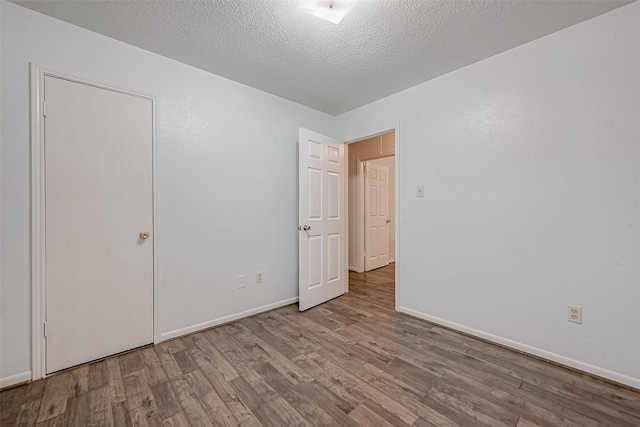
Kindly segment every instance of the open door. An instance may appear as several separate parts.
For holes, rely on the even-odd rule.
[[[345,260],[347,239],[346,234],[346,200],[345,181],[346,174],[345,147],[342,142],[300,127],[299,137],[299,310],[303,311],[341,295],[346,291],[347,270]]]
[[[389,213],[389,174],[388,167],[370,162],[364,162],[365,182],[365,271],[369,271],[389,265],[389,226],[390,222]]]

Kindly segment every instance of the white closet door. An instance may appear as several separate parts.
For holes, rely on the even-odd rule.
[[[45,81],[45,186],[46,222],[45,226],[46,254],[46,373],[53,372],[153,342],[153,236],[144,234],[153,231],[152,167],[153,109],[152,100],[54,77],[46,76]]]
[[[366,232],[365,237],[365,271],[368,271],[385,266],[389,264],[389,173],[387,167],[370,162],[365,162],[365,228]]]

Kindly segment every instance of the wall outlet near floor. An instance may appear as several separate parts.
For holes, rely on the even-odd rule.
[[[246,287],[246,275],[244,274],[238,276],[238,289],[241,289]]]
[[[568,305],[568,321],[571,322],[575,323],[582,324],[582,307]]]
[[[258,284],[263,283],[263,272],[261,271],[257,272],[256,273],[256,283]]]

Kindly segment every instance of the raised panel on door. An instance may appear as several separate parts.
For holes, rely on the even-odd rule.
[[[340,178],[339,173],[329,171],[327,174],[328,185],[327,186],[327,207],[326,211],[327,215],[327,219],[334,220],[340,220],[341,191]]]
[[[370,263],[375,261],[378,256],[378,245],[379,229],[377,225],[373,226],[369,226],[367,236],[366,235],[367,241],[367,257]]]
[[[307,219],[321,219],[322,215],[322,169],[308,168],[308,175],[309,189],[308,187],[309,201],[308,214]]]
[[[45,248],[46,258],[45,271],[47,336],[46,341],[46,373],[53,372],[153,342],[153,234],[146,241],[139,236],[142,231],[153,232],[153,101],[149,99],[48,76],[45,80],[45,100],[47,108],[44,127],[45,145]]]
[[[309,270],[308,280],[306,285],[308,289],[322,285],[322,259],[324,258],[324,254],[322,242],[322,236],[311,236],[308,240],[308,258],[310,261],[308,266]],[[320,262],[315,262],[315,260],[320,260]]]
[[[345,241],[344,236],[346,231],[344,178],[345,174],[344,147],[340,142],[320,134],[301,128],[299,144],[299,229],[300,236],[299,287],[299,310],[305,310],[344,293],[346,285]]]
[[[340,264],[341,266],[341,237],[340,233],[333,233],[327,235],[327,239],[328,243],[327,246],[328,250],[327,259],[328,262],[327,273],[328,271],[327,280],[328,283],[339,281],[341,277]]]

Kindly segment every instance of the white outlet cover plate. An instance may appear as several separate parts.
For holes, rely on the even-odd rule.
[[[424,186],[418,186],[417,189],[417,197],[424,197]]]
[[[568,306],[567,317],[568,315],[568,321],[573,323],[582,324],[582,307],[576,306]]]
[[[238,288],[241,289],[246,287],[246,275],[243,274],[238,276]]]

